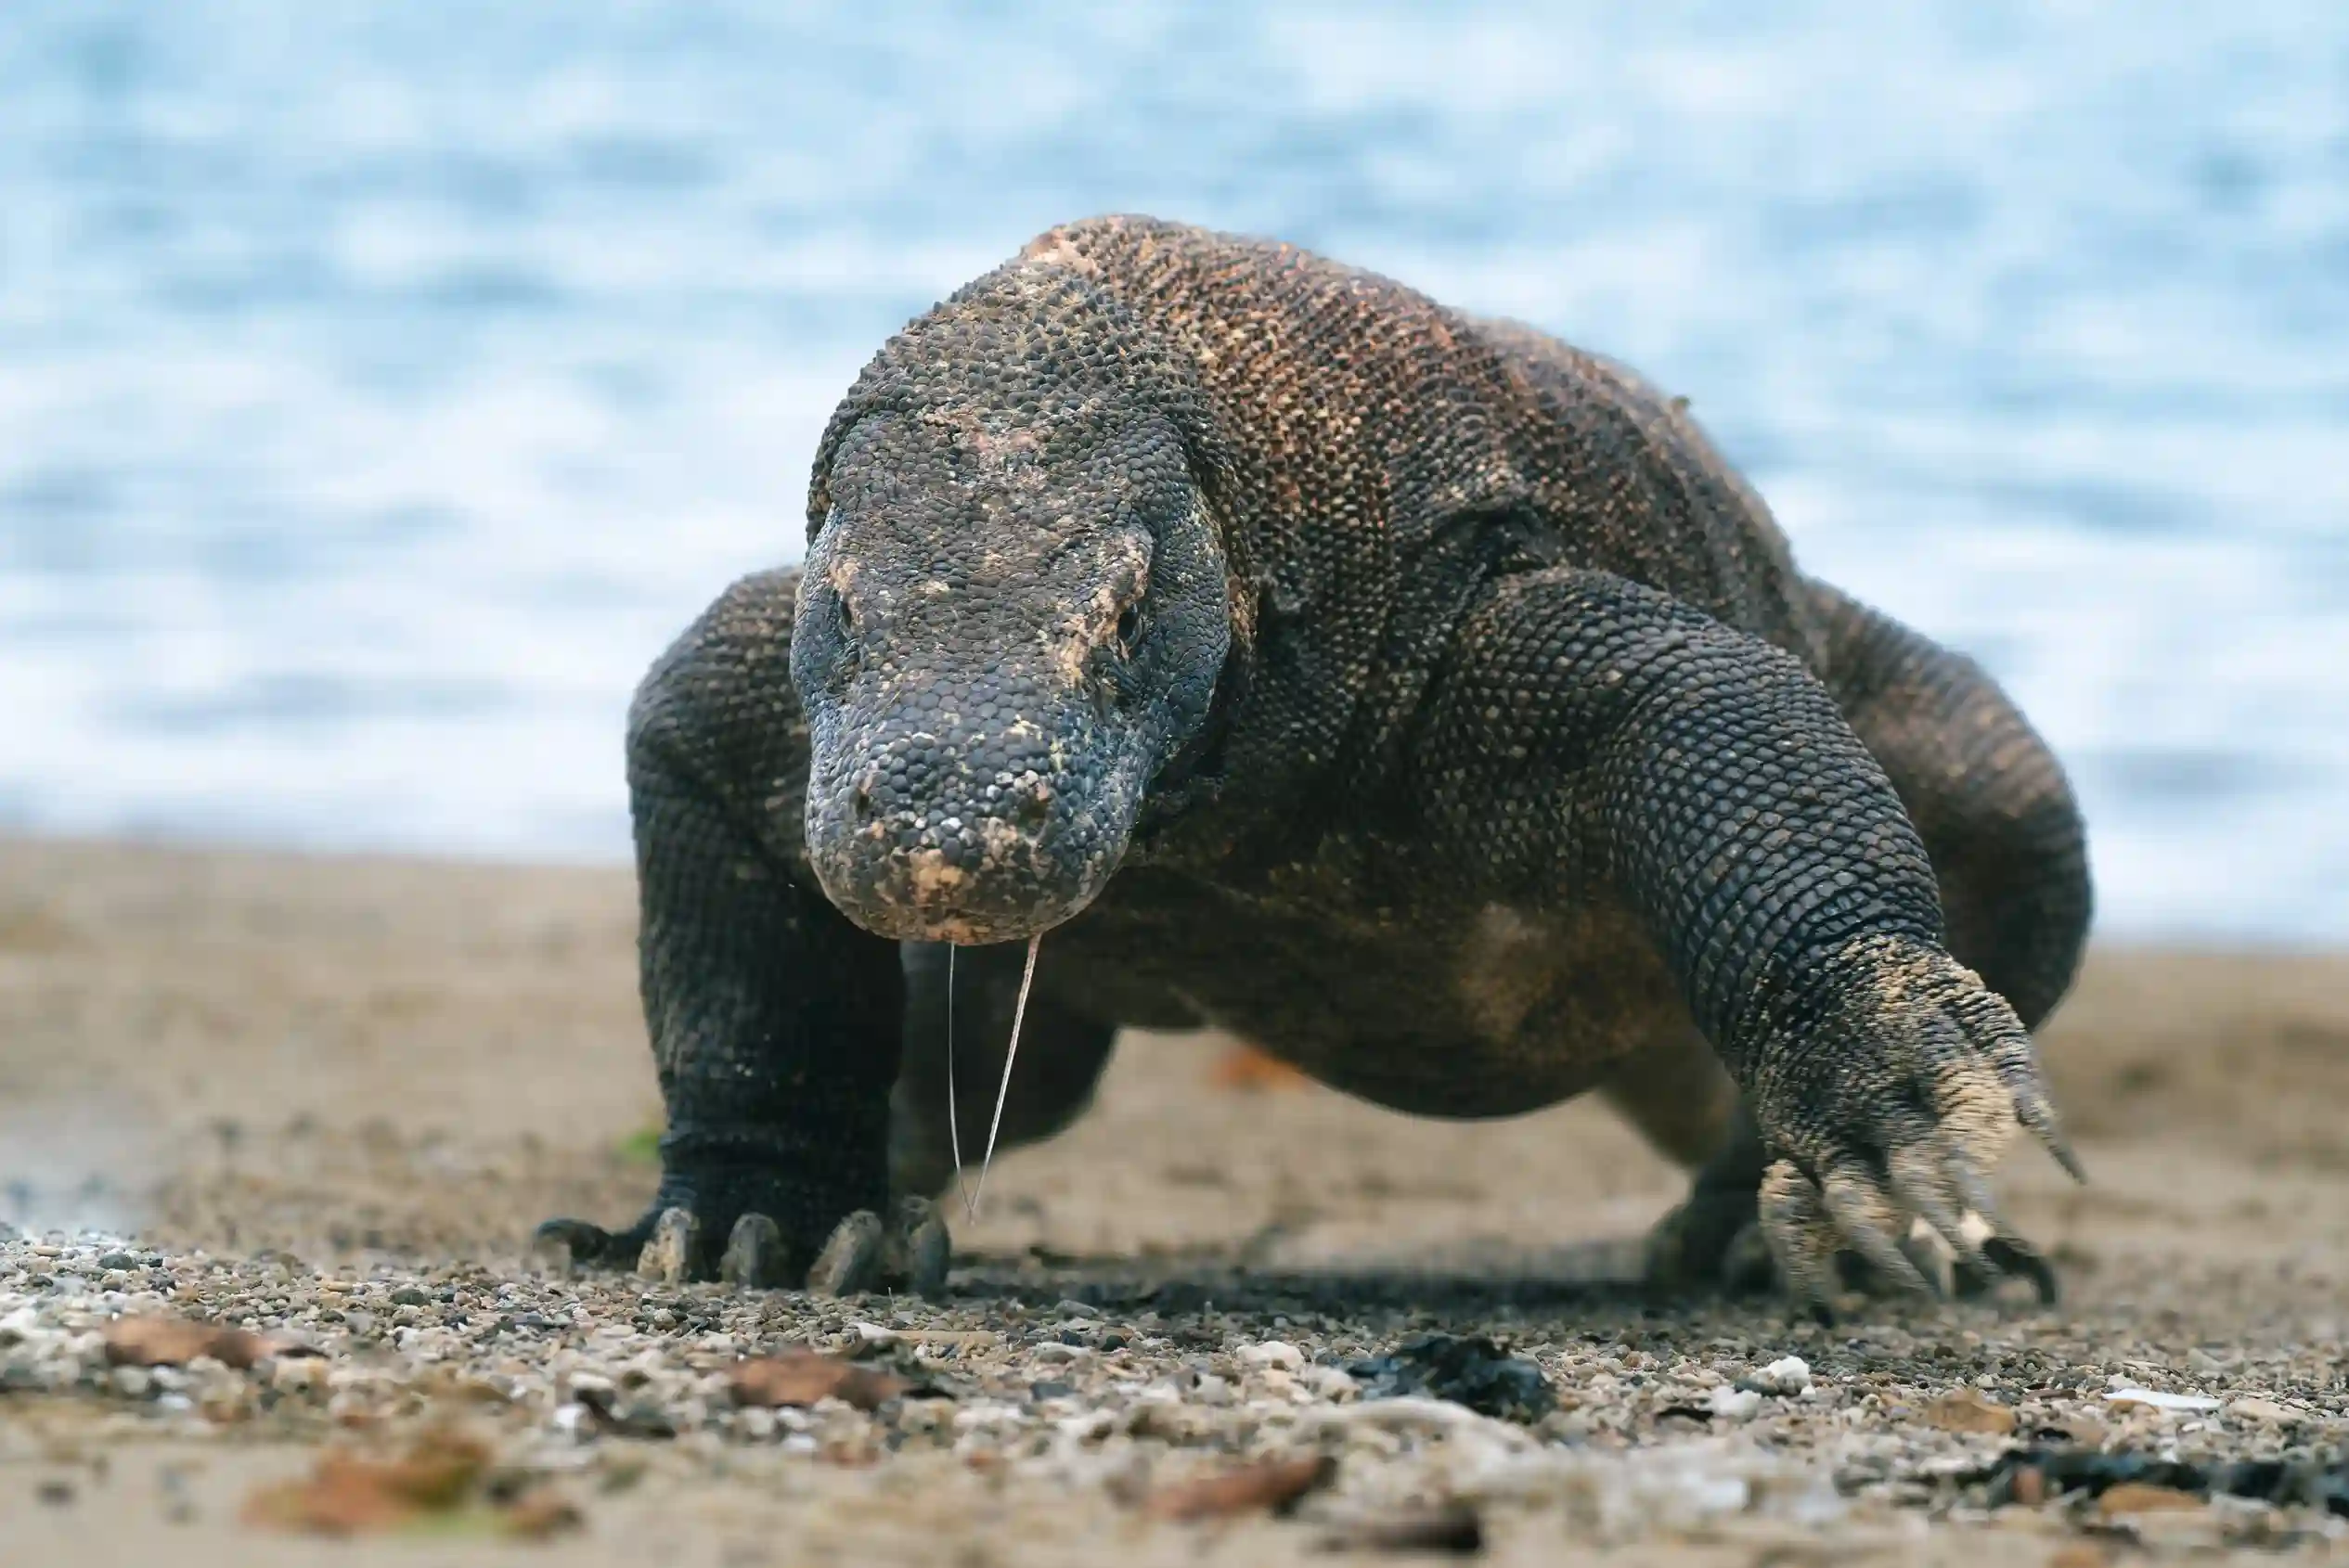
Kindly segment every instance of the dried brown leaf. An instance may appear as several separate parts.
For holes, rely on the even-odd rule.
[[[1235,1045],[1220,1056],[1210,1071],[1210,1082],[1218,1088],[1232,1092],[1249,1093],[1299,1088],[1313,1081],[1300,1070],[1249,1045]]]
[[[386,1461],[335,1451],[323,1456],[308,1478],[259,1489],[249,1497],[244,1512],[248,1523],[268,1527],[337,1536],[381,1532],[405,1527],[426,1515],[454,1511],[468,1501],[490,1462],[486,1448],[466,1440],[444,1440],[420,1446],[404,1458]]]
[[[576,1507],[550,1487],[538,1486],[518,1497],[500,1512],[499,1521],[505,1533],[522,1539],[544,1540],[583,1526],[585,1518]]]
[[[109,1365],[146,1367],[178,1366],[208,1356],[235,1369],[248,1369],[273,1351],[267,1340],[250,1331],[174,1317],[154,1315],[125,1317],[110,1324],[104,1331],[104,1353]]]
[[[1144,1500],[1142,1511],[1154,1518],[1184,1522],[1228,1517],[1260,1511],[1285,1512],[1308,1494],[1329,1484],[1336,1472],[1336,1459],[1325,1455],[1285,1459],[1268,1459],[1218,1474],[1160,1489]]]
[[[2014,1408],[1994,1402],[1974,1389],[1961,1388],[1932,1401],[1924,1411],[1928,1423],[1945,1432],[1977,1434],[2004,1434],[2015,1431],[2018,1420]]]
[[[2124,1483],[2109,1487],[2098,1498],[2099,1510],[2108,1516],[2124,1514],[2172,1511],[2200,1511],[2207,1506],[2204,1499],[2195,1494],[2166,1487],[2138,1483]]]
[[[776,1356],[745,1361],[734,1367],[729,1379],[730,1392],[737,1405],[770,1407],[808,1406],[831,1396],[867,1412],[910,1391],[914,1384],[903,1377],[824,1353],[795,1349]]]

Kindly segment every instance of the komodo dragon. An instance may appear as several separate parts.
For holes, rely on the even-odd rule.
[[[1649,1242],[1656,1279],[1706,1284],[1741,1250],[1820,1311],[1852,1274],[1908,1291],[1937,1283],[2055,1282],[2042,1258],[1996,1215],[1986,1177],[2018,1125],[2072,1168],[2028,1035],[2069,986],[2092,906],[2081,815],[2051,753],[1980,667],[1797,571],[1779,529],[1685,412],[1620,365],[1292,247],[1132,216],[1057,227],[910,324],[870,362],[830,419],[812,467],[806,565],[738,582],[656,662],[633,702],[626,743],[641,901],[641,994],[668,1117],[658,1196],[628,1230],[552,1220],[539,1233],[584,1263],[838,1291],[943,1283],[946,1237],[930,1202],[948,1185],[946,942],[962,945],[953,1027],[964,1146],[986,1133],[1027,939],[1046,932],[1004,1121],[1006,1145],[1050,1136],[1085,1106],[1118,1027],[1225,1029],[1345,1092],[1425,1116],[1506,1116],[1596,1088],[1697,1181]]]

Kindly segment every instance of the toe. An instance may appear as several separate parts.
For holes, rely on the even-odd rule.
[[[636,1271],[650,1279],[668,1285],[681,1284],[691,1279],[699,1234],[699,1220],[687,1209],[673,1207],[663,1211],[639,1253]]]
[[[881,1218],[870,1210],[858,1210],[843,1220],[823,1247],[808,1274],[806,1289],[814,1295],[836,1297],[864,1293],[880,1281],[885,1236]]]
[[[542,1223],[533,1233],[532,1253],[542,1261],[561,1266],[590,1266],[606,1261],[614,1240],[608,1231],[587,1221],[558,1217]]]
[[[1896,1290],[1917,1295],[1933,1294],[1930,1282],[1903,1250],[1902,1243],[1911,1228],[1910,1218],[1859,1161],[1848,1158],[1830,1167],[1818,1191],[1832,1230],[1870,1266],[1880,1281]]]
[[[1837,1257],[1842,1243],[1819,1189],[1790,1160],[1775,1162],[1764,1175],[1760,1194],[1761,1226],[1772,1257],[1791,1292],[1822,1320],[1831,1320],[1833,1298],[1838,1286]]]
[[[781,1228],[773,1219],[760,1213],[743,1214],[734,1224],[719,1264],[719,1279],[730,1285],[747,1289],[768,1288],[782,1284],[787,1268],[786,1249]]]
[[[1982,1246],[1982,1256],[2005,1276],[2029,1280],[2041,1305],[2052,1306],[2059,1303],[2060,1286],[2053,1266],[2035,1247],[2019,1236],[2002,1233],[1990,1238]]]
[[[950,1261],[951,1244],[948,1227],[934,1202],[920,1198],[901,1198],[894,1204],[884,1248],[886,1273],[912,1294],[923,1296],[942,1295]]]
[[[1662,1295],[1678,1296],[1736,1287],[1731,1276],[1730,1261],[1738,1238],[1751,1230],[1757,1212],[1753,1191],[1712,1192],[1700,1189],[1659,1222],[1648,1235],[1643,1276],[1647,1288]]]
[[[1765,1233],[1757,1215],[1749,1218],[1729,1243],[1721,1261],[1720,1275],[1723,1288],[1732,1294],[1756,1295],[1772,1292],[1778,1284],[1778,1276]]]

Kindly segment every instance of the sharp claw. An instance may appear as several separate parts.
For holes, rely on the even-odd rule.
[[[762,1214],[750,1213],[740,1215],[731,1231],[719,1266],[719,1279],[726,1283],[742,1288],[767,1288],[780,1283],[784,1268],[784,1241],[776,1221]]]
[[[2057,1114],[2033,1065],[2027,1076],[2013,1087],[2016,1119],[2078,1184],[2085,1185],[2088,1179],[2081,1161],[2063,1134]]]
[[[824,1246],[807,1275],[807,1289],[812,1295],[834,1297],[864,1293],[875,1282],[881,1271],[884,1239],[884,1227],[879,1216],[868,1210],[859,1210],[843,1219]]]
[[[1849,1248],[1859,1254],[1885,1281],[1911,1294],[1930,1298],[1939,1293],[1902,1250],[1896,1235],[1905,1233],[1909,1226],[1891,1199],[1869,1178],[1845,1168],[1831,1173],[1820,1188],[1826,1209]]]
[[[1977,1301],[1992,1295],[2002,1277],[1996,1266],[1985,1260],[1960,1259],[1954,1269],[1953,1292],[1955,1299],[1962,1301]]]
[[[2089,1178],[2083,1163],[2055,1122],[2053,1112],[2043,1106],[2037,1119],[2024,1119],[2023,1124],[2059,1164],[2078,1185],[2088,1185]]]
[[[1956,1273],[1966,1261],[1930,1222],[1920,1217],[1900,1243],[1904,1254],[1929,1281],[1936,1297],[1948,1300],[1957,1290]]]
[[[560,1218],[542,1223],[534,1230],[531,1250],[538,1258],[568,1266],[597,1261],[612,1247],[612,1236],[602,1228],[582,1220]]]
[[[2059,1302],[2060,1285],[2052,1266],[2033,1246],[2017,1237],[2002,1235],[1991,1238],[1983,1244],[1983,1253],[1987,1260],[2007,1274],[2025,1279],[2031,1282],[2043,1306],[2054,1306]]]
[[[1931,1169],[1929,1154],[1915,1149],[1895,1153],[1887,1163],[1895,1196],[1961,1258],[1970,1257],[1977,1249],[1962,1219],[1962,1202],[1954,1202],[1941,1189],[1945,1171],[1955,1178],[1950,1182],[1965,1193],[1963,1155],[1951,1155],[1942,1173]]]
[[[1838,1246],[1834,1227],[1824,1208],[1820,1189],[1791,1161],[1780,1160],[1765,1171],[1758,1197],[1761,1226],[1771,1254],[1788,1291],[1824,1323],[1831,1323]]]
[[[673,1207],[663,1212],[638,1258],[637,1273],[664,1284],[682,1284],[690,1278],[698,1238],[699,1221],[689,1210]]]

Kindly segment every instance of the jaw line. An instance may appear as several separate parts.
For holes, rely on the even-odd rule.
[[[859,930],[889,941],[937,944],[970,948],[1026,944],[1065,925],[1089,910],[1098,899],[1102,889],[1096,888],[1078,904],[1040,923],[1004,927],[984,927],[959,917],[887,932],[874,930],[826,892],[826,899]]]

